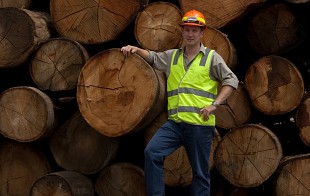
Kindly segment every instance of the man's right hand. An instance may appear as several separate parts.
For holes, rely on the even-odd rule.
[[[130,54],[135,53],[142,57],[142,58],[147,59],[149,54],[149,51],[135,46],[129,45],[122,47],[121,50],[126,57]]]
[[[136,53],[138,50],[139,49],[135,46],[128,45],[123,47],[122,46],[121,50],[126,57],[130,54],[132,53]]]

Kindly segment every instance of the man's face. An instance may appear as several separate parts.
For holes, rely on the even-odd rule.
[[[183,37],[183,41],[184,41],[186,45],[190,45],[193,46],[197,44],[200,44],[200,42],[203,36],[203,31],[201,27],[195,26],[184,26],[183,29],[182,33]]]

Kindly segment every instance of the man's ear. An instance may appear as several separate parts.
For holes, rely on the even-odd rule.
[[[206,28],[203,28],[202,26],[201,31],[201,38],[203,36]]]

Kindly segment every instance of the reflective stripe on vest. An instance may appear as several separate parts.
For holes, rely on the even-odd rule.
[[[211,104],[215,100],[217,93],[217,81],[212,80],[209,75],[212,56],[214,50],[209,50],[211,49],[207,48],[206,49],[205,55],[201,52],[197,55],[190,66],[186,72],[184,68],[184,64],[183,53],[181,49],[175,51],[173,55],[172,59],[170,63],[170,73],[168,77],[167,87],[168,103],[168,118],[173,120],[177,122],[186,122],[191,124],[204,125],[215,125],[215,118],[214,114],[211,114],[208,120],[204,121],[202,116],[200,114],[200,110],[204,107]]]

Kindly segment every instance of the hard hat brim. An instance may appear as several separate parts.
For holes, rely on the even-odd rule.
[[[195,26],[202,27],[206,27],[206,25],[199,24],[195,23],[179,23],[179,26]]]

